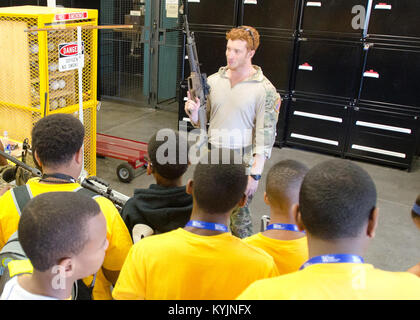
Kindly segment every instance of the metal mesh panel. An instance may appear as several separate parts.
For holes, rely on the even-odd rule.
[[[24,30],[30,27],[36,26],[37,19],[14,17],[8,17],[0,16],[0,62],[0,127],[1,129],[0,136],[7,130],[8,138],[21,142],[26,138],[30,138],[31,130],[33,125],[40,117],[39,71],[38,67],[39,49],[37,35],[24,32]]]
[[[63,48],[67,47],[69,52],[74,51],[73,47],[77,45],[77,29],[72,30],[64,29],[63,30],[47,31],[47,38],[48,62],[48,102],[49,107],[46,113],[74,113],[78,116],[79,100],[79,78],[77,69],[66,71],[60,71],[60,50],[63,54]],[[96,174],[96,111],[96,76],[94,68],[94,61],[96,53],[96,44],[94,38],[94,34],[95,30],[82,28],[82,42],[84,61],[82,80],[82,95],[84,111],[83,122],[85,127],[84,164],[86,171],[90,174]],[[73,60],[77,62],[77,58],[75,55]]]
[[[32,126],[43,116],[54,113],[66,113],[73,114],[78,117],[79,104],[77,58],[77,29],[67,29],[25,32],[25,29],[44,28],[38,17],[29,18],[11,14],[0,14],[0,135],[7,131],[9,139],[21,142],[27,137],[30,142]],[[84,115],[85,138],[84,155],[86,171],[91,175],[96,174],[96,98],[97,30],[82,28],[82,39],[84,55],[83,80],[82,90]],[[82,25],[95,25],[96,21],[83,20],[72,21],[62,27]],[[71,61],[60,59],[60,51],[63,47],[67,47],[67,58],[74,59],[76,68],[70,69]],[[56,27],[56,23],[46,23],[45,25]]]
[[[140,1],[126,0],[120,0],[116,1],[110,1],[101,3],[100,20],[102,25],[117,24],[133,24],[134,28],[130,30],[117,29],[113,30],[99,30],[100,56],[100,96],[106,98],[111,98],[142,105],[147,104],[148,90],[148,79],[144,79],[145,72],[144,68],[145,62],[144,30],[145,8],[145,4]]]
[[[184,19],[180,14],[176,19],[174,13],[176,12],[171,12],[166,1],[160,1],[160,28],[165,32],[159,36],[159,55],[158,78],[159,83],[158,88],[158,103],[169,102],[177,97],[179,84],[182,79],[182,65],[180,57],[183,57],[183,40],[184,42],[183,27]],[[178,0],[178,6],[182,6],[182,1]]]

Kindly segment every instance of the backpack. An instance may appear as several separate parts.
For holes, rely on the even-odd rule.
[[[18,236],[18,230],[8,239],[8,241],[0,251],[0,296],[3,291],[5,284],[13,277],[17,275],[33,272],[33,267],[23,250],[20,244]],[[22,211],[27,202],[33,197],[32,193],[28,185],[21,185],[10,190],[12,195],[13,200],[17,209],[19,216],[21,216]],[[88,287],[81,279],[74,283],[72,291],[72,300],[92,300],[92,293],[96,278],[96,274],[94,274],[92,282]],[[79,187],[72,191],[75,192],[80,192],[94,198],[101,196],[96,193],[83,187]]]

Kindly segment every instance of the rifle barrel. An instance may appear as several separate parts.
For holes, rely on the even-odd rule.
[[[37,176],[41,177],[42,175],[41,171],[39,169],[30,167],[30,166],[23,162],[8,154],[3,151],[0,150],[0,156],[2,156],[19,166],[28,171],[32,173]]]

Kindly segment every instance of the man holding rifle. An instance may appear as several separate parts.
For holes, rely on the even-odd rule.
[[[220,68],[218,72],[208,77],[209,93],[207,97],[206,110],[207,119],[209,119],[208,140],[210,148],[221,148],[238,149],[243,155],[243,160],[248,166],[248,185],[246,191],[248,202],[244,208],[234,210],[231,216],[231,232],[242,239],[252,234],[252,224],[251,215],[248,207],[253,195],[256,191],[263,171],[265,161],[270,157],[276,134],[276,125],[281,103],[281,99],[275,88],[263,74],[261,68],[252,64],[252,59],[259,45],[259,34],[255,28],[248,26],[240,26],[229,31],[226,36],[227,41],[226,52],[227,66]],[[185,105],[185,110],[194,126],[203,128],[199,116],[200,100],[189,92],[187,101]]]

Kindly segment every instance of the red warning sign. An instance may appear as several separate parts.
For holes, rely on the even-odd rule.
[[[69,13],[57,14],[54,16],[54,20],[57,21],[62,21],[75,20],[84,19],[88,18],[88,12],[84,11],[85,12],[77,12]]]

